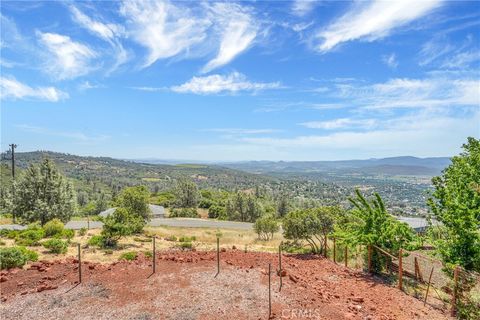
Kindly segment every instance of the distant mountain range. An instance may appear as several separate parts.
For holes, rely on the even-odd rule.
[[[220,163],[219,165],[244,171],[255,173],[268,173],[283,172],[298,173],[321,172],[335,172],[342,171],[342,173],[387,174],[385,175],[423,175],[430,176],[439,174],[442,170],[450,164],[450,157],[420,158],[409,156],[403,156],[401,157],[394,157],[377,159],[357,160],[325,161],[254,161],[238,162]]]

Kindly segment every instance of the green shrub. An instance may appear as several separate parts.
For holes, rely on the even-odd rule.
[[[69,240],[73,239],[73,238],[75,234],[74,230],[70,229],[64,229],[61,234],[58,235],[54,238],[61,238]]]
[[[193,246],[192,242],[180,242],[178,245],[178,247],[184,250],[187,249],[192,249],[193,247]]]
[[[130,252],[126,252],[122,254],[121,255],[119,259],[121,260],[125,260],[130,261],[135,260],[137,256],[137,253],[132,251]]]
[[[146,258],[152,258],[153,254],[151,251],[146,250],[146,251],[143,252]]]
[[[134,237],[133,240],[137,242],[147,243],[148,242],[152,242],[152,239],[148,238],[146,238]]]
[[[87,242],[87,244],[90,246],[99,247],[103,247],[104,240],[103,236],[99,235],[93,235]]]
[[[79,228],[78,235],[81,236],[85,236],[87,232],[87,228],[83,227],[80,229]]]
[[[196,237],[194,236],[189,237],[187,236],[183,236],[179,238],[179,241],[182,242],[189,242],[196,241]]]
[[[67,242],[59,239],[50,239],[44,242],[43,241],[43,246],[47,249],[48,249],[50,253],[61,254],[63,254],[67,252],[67,248],[68,246]]]
[[[105,252],[104,253],[107,255],[109,255],[113,254],[113,250],[111,249],[107,249],[103,251]]]
[[[175,208],[171,210],[169,217],[173,218],[174,217],[179,217],[198,218],[199,216],[196,208],[185,208],[177,209],[179,208]]]
[[[171,235],[169,236],[165,238],[163,238],[167,241],[171,241],[175,242],[177,241],[177,237],[175,235]]]
[[[51,220],[45,224],[43,228],[45,232],[45,236],[48,237],[52,237],[57,235],[61,235],[64,229],[64,225],[61,220],[57,219],[53,219]]]
[[[16,239],[18,235],[21,232],[17,230],[8,230],[4,229],[4,230],[8,231],[5,233],[7,238],[10,239]]]
[[[26,257],[28,262],[29,261],[37,261],[38,259],[38,253],[34,251],[28,249],[22,246],[18,247],[17,248],[22,251],[22,252]]]
[[[25,246],[35,246],[39,245],[39,240],[41,240],[44,236],[44,230],[42,229],[31,229],[27,229],[22,231],[18,233],[15,239],[15,243],[18,245]]]
[[[264,240],[268,240],[272,239],[275,232],[278,232],[279,228],[279,226],[275,218],[271,215],[267,215],[257,219],[255,222],[254,227],[255,232],[258,234],[259,239]]]
[[[16,267],[22,267],[28,261],[36,261],[38,258],[38,254],[23,247],[10,247],[8,248],[0,248],[0,269],[8,269]]]
[[[208,208],[208,217],[214,219],[220,219],[222,220],[225,216],[226,218],[226,211],[225,207],[218,205],[212,205],[212,206]]]

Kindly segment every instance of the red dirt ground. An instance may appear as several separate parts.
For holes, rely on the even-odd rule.
[[[282,266],[286,271],[281,292],[279,292],[279,278],[274,270],[278,267],[278,256],[274,254],[229,250],[221,253],[221,272],[216,278],[216,252],[170,251],[157,254],[156,273],[152,275],[152,263],[142,255],[132,262],[119,262],[108,265],[84,262],[82,266],[83,280],[78,286],[78,262],[71,258],[64,261],[35,263],[24,269],[15,269],[1,272],[1,319],[133,319],[137,320],[160,319],[268,319],[268,263],[272,263],[272,319],[363,319],[448,319],[447,315],[392,287],[385,285],[378,279],[349,269],[317,256],[307,255],[283,255]]]

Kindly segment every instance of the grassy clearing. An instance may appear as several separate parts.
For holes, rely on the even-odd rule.
[[[188,238],[193,247],[199,250],[214,250],[216,247],[216,240],[218,235],[220,238],[220,247],[230,249],[234,246],[239,250],[245,250],[246,246],[248,251],[259,251],[276,252],[281,241],[284,240],[282,234],[276,234],[272,240],[266,241],[258,240],[256,233],[252,230],[215,229],[213,228],[184,228],[163,226],[161,227],[146,227],[143,235],[138,235],[122,238],[119,242],[118,248],[111,250],[102,249],[86,245],[91,236],[100,235],[101,229],[89,230],[85,235],[80,236],[78,230],[68,247],[66,254],[54,254],[50,253],[43,246],[27,247],[39,254],[39,260],[54,260],[63,259],[77,256],[77,243],[80,243],[82,248],[82,259],[85,261],[91,261],[103,263],[107,263],[119,260],[125,253],[130,252],[144,253],[152,251],[152,243],[151,236],[156,235],[156,245],[157,251],[167,250],[182,247],[181,238]],[[2,238],[6,246],[15,246],[14,240]]]

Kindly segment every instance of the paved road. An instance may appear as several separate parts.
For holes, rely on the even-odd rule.
[[[149,224],[151,226],[165,226],[195,228],[199,227],[232,229],[245,230],[251,230],[254,224],[243,222],[223,221],[189,218],[157,218],[151,220]],[[67,228],[77,230],[83,228],[87,228],[87,221],[70,221],[64,226]],[[0,229],[22,230],[26,228],[25,226],[12,224],[8,225],[0,225]],[[98,229],[103,226],[103,222],[94,221],[90,221],[90,229]]]

